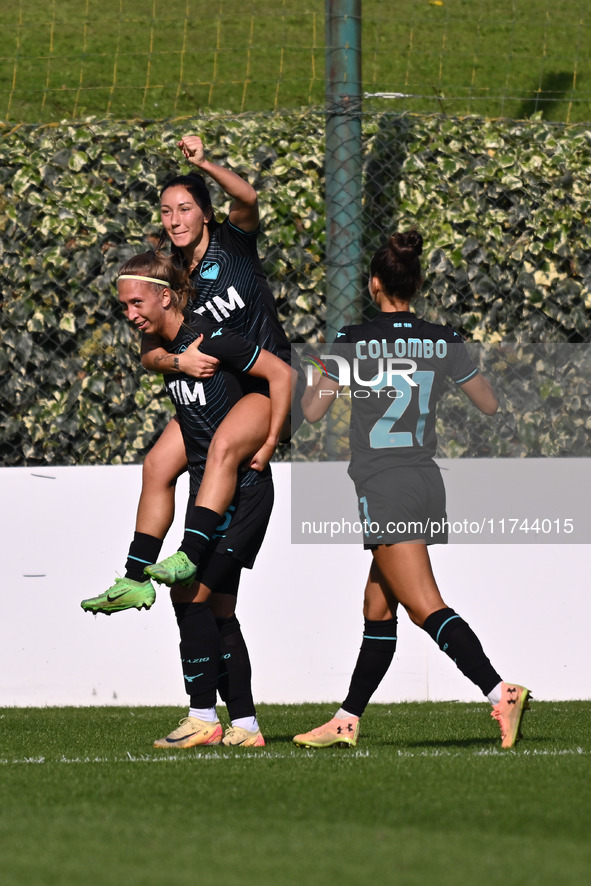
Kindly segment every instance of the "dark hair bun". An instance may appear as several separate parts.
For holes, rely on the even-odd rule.
[[[423,250],[423,239],[421,234],[417,231],[413,229],[403,233],[395,233],[390,239],[390,247],[395,254],[403,261],[420,256]]]

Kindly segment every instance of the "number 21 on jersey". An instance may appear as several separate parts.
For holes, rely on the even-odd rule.
[[[396,382],[398,395],[391,403],[381,417],[372,427],[369,434],[369,441],[372,448],[376,449],[406,447],[411,447],[415,445],[422,446],[425,426],[430,407],[429,403],[434,377],[434,371],[419,371],[413,372],[413,380],[418,387],[412,388],[406,379],[402,377]],[[396,431],[395,427],[409,406],[414,391],[418,392],[418,399],[419,415],[414,433],[410,431]]]

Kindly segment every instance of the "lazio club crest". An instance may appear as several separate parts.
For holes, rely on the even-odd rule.
[[[199,275],[202,279],[211,280],[216,280],[218,276],[220,271],[220,267],[218,263],[214,261],[203,261],[200,270]]]

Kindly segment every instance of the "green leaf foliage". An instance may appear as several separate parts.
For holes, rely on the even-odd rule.
[[[119,265],[131,254],[154,245],[160,229],[157,207],[160,185],[186,166],[175,144],[185,132],[200,132],[211,157],[248,177],[258,190],[263,230],[260,247],[285,329],[293,342],[322,342],[325,311],[324,114],[312,111],[273,115],[213,116],[155,123],[90,119],[50,126],[0,127],[0,252],[2,267],[1,367],[0,406],[3,415],[0,454],[3,465],[137,462],[172,414],[159,377],[146,374],[139,364],[139,342],[118,310],[113,285]],[[591,301],[590,188],[591,133],[583,126],[556,126],[537,120],[517,122],[380,114],[363,119],[364,251],[360,264],[360,290],[370,254],[397,228],[419,227],[425,239],[425,289],[416,310],[429,319],[452,324],[472,342],[589,342]],[[490,424],[471,423],[470,434],[457,420],[441,434],[444,454],[588,454],[589,429],[585,423],[585,390],[576,359],[571,373],[557,378],[554,364],[531,376],[537,387],[525,419],[516,420],[513,430],[491,431]],[[583,405],[557,444],[552,436],[551,411],[574,379]],[[227,208],[226,196],[211,188],[219,217]],[[307,440],[307,452],[319,448]]]

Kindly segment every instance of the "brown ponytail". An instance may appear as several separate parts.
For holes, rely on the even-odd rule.
[[[417,230],[412,229],[406,232],[397,232],[390,237],[388,243],[379,248],[372,258],[370,265],[370,275],[379,279],[386,294],[391,298],[395,297],[403,301],[410,301],[420,288],[423,282],[419,258],[423,250],[423,237]]]

